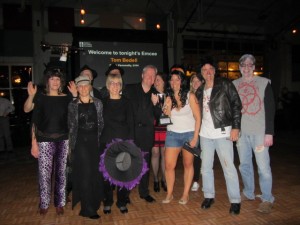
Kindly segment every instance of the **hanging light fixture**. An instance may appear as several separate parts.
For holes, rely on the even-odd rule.
[[[81,25],[85,24],[84,16],[86,12],[84,8],[83,7],[82,0],[81,0],[81,4],[80,15],[80,24],[83,24]]]

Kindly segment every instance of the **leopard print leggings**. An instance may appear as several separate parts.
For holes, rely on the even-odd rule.
[[[40,209],[46,209],[49,207],[51,198],[51,182],[52,170],[54,173],[54,203],[55,207],[61,207],[65,206],[66,202],[66,166],[68,150],[69,140],[62,140],[64,141],[52,142],[38,142],[39,150],[38,164],[39,172],[39,181],[40,203]]]

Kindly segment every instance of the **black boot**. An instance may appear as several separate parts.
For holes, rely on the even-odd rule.
[[[167,192],[167,186],[165,181],[161,180],[161,185],[164,191]]]
[[[159,182],[154,182],[154,191],[156,192],[160,192],[160,189]]]

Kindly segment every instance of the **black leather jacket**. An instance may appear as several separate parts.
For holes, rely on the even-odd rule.
[[[232,126],[232,129],[240,129],[241,123],[241,114],[242,104],[238,93],[235,87],[232,82],[225,78],[219,77],[214,79],[214,83],[210,99],[209,106],[215,128],[221,128],[223,131],[225,126]],[[199,101],[201,108],[201,116],[203,112],[203,94],[205,85],[203,85],[197,90],[196,95]]]

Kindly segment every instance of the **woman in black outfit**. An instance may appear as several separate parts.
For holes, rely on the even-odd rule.
[[[68,109],[68,119],[70,139],[70,154],[72,165],[72,208],[79,202],[81,202],[81,210],[79,215],[93,219],[97,219],[101,216],[97,215],[97,211],[103,198],[103,178],[102,173],[100,173],[98,169],[100,158],[100,137],[103,127],[103,119],[102,114],[103,106],[101,100],[90,96],[91,84],[90,80],[84,76],[80,76],[75,79],[75,81],[79,95],[77,99],[71,102]]]
[[[134,135],[133,134],[134,125],[133,120],[133,112],[131,102],[126,98],[120,94],[122,89],[122,79],[121,74],[107,74],[106,86],[109,93],[108,97],[103,99],[103,111],[104,123],[105,125],[101,136],[100,145],[101,152],[103,153],[105,149],[107,144],[111,142],[114,139],[133,140]],[[110,181],[104,181],[104,207],[103,212],[107,214],[111,213],[111,207],[113,203],[113,188],[109,182]],[[117,200],[116,204],[122,214],[128,212],[126,205],[128,202],[130,192],[125,188],[121,188],[117,187]]]
[[[39,186],[40,196],[39,213],[42,215],[46,215],[50,206],[52,185],[54,182],[54,203],[57,215],[61,215],[64,214],[64,207],[66,203],[66,195],[65,191],[66,185],[66,167],[69,143],[68,136],[68,126],[67,122],[68,108],[68,104],[72,99],[71,95],[68,95],[62,92],[65,84],[65,74],[58,69],[60,68],[47,67],[44,73],[44,77],[45,91],[38,91],[37,86],[30,82],[28,84],[28,97],[24,105],[24,111],[29,112],[33,110],[32,119],[32,141],[31,154],[38,159]],[[75,95],[74,90],[70,85],[69,90]],[[52,180],[52,175],[54,175],[53,183]]]

